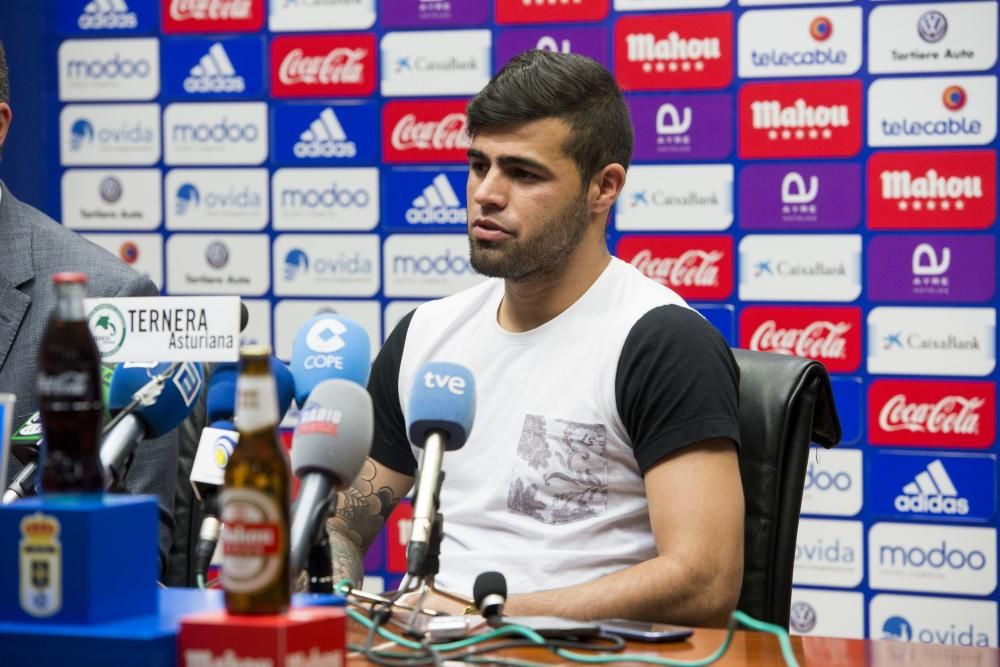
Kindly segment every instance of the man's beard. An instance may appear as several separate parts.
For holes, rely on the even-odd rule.
[[[472,267],[482,275],[518,282],[554,274],[562,270],[569,258],[579,245],[586,231],[588,223],[586,198],[582,193],[553,216],[543,221],[536,236],[527,240],[507,239],[497,243],[479,240],[469,234],[470,260]]]

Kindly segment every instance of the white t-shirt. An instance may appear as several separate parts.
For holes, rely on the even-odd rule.
[[[499,326],[496,316],[503,294],[503,281],[494,279],[449,297],[422,305],[399,324],[376,359],[369,387],[375,404],[376,430],[372,456],[386,467],[414,476],[421,451],[407,443],[404,415],[417,370],[428,361],[448,361],[466,366],[475,377],[477,398],[475,424],[464,447],[444,454],[440,507],[445,520],[438,585],[469,596],[475,576],[490,569],[503,572],[511,594],[561,587],[593,579],[655,556],[642,474],[665,455],[687,445],[715,437],[738,438],[736,365],[722,336],[673,291],[648,279],[622,260],[615,259],[581,298],[553,320],[527,333],[510,333]]]

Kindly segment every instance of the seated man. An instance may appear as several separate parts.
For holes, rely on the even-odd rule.
[[[369,387],[375,406],[376,425],[372,454],[352,488],[339,496],[337,514],[328,520],[335,574],[360,584],[362,554],[413,482],[418,459],[407,438],[404,415],[415,372],[428,361],[450,361],[469,367],[477,383],[476,420],[465,447],[445,454],[440,502],[445,519],[438,585],[468,595],[478,573],[493,569],[505,574],[511,594],[505,610],[511,614],[548,614],[580,618],[625,617],[699,625],[724,624],[738,599],[742,575],[744,508],[738,463],[737,368],[724,338],[676,294],[609,254],[605,235],[611,209],[623,187],[634,141],[628,110],[612,76],[594,61],[575,55],[533,51],[515,57],[469,104],[468,228],[472,266],[493,279],[458,294],[420,306],[396,326],[374,363]]]

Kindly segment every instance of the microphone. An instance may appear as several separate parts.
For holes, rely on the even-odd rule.
[[[101,444],[100,457],[106,480],[106,488],[114,489],[123,481],[139,440],[156,438],[176,428],[191,412],[203,386],[203,373],[201,364],[196,362],[170,363],[135,362],[119,364],[112,377],[108,403],[109,409],[115,417],[116,424],[106,434]],[[135,395],[141,390],[151,392],[142,398],[135,411],[122,417],[117,413],[133,406]],[[153,393],[147,384],[158,376],[162,379]]]
[[[503,608],[507,595],[507,584],[503,574],[495,571],[479,573],[474,583],[473,590],[473,597],[476,607],[487,620],[498,619],[502,616]]]
[[[371,349],[368,335],[365,329],[351,318],[338,314],[321,314],[306,321],[299,329],[294,339],[289,367],[294,378],[296,403],[299,407],[304,406],[311,391],[322,381],[337,378],[351,381],[363,387],[367,385],[371,362]]]
[[[424,450],[420,465],[410,538],[407,550],[407,574],[421,575],[431,544],[431,531],[437,510],[437,499],[440,483],[443,452],[459,449],[464,445],[473,425],[475,410],[475,381],[470,371],[459,364],[443,362],[431,362],[421,367],[417,372],[407,405],[407,429],[411,443]]]
[[[293,578],[297,577],[304,567],[310,550],[316,541],[330,511],[335,510],[336,491],[350,486],[369,455],[373,436],[373,406],[368,392],[356,383],[342,379],[329,379],[315,386],[302,410],[293,436],[291,454],[292,467],[301,484],[291,523],[290,536],[290,565]]]

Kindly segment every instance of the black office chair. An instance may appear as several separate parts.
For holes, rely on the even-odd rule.
[[[812,441],[830,449],[840,441],[841,429],[827,372],[822,363],[791,356],[734,349],[733,353],[740,370],[739,406],[741,446],[740,466],[745,502],[744,576],[738,608],[757,619],[788,627],[796,540],[806,469]]]

